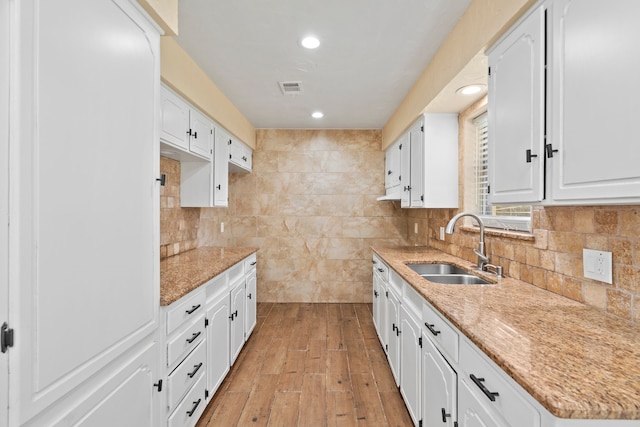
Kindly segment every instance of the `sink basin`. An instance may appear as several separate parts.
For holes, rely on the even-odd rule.
[[[462,274],[468,274],[468,272],[456,266],[448,264],[407,264],[407,266],[420,275],[431,274],[439,275]]]
[[[450,284],[473,285],[493,284],[492,283],[479,277],[469,274],[423,274],[420,276],[429,281],[444,284]]]

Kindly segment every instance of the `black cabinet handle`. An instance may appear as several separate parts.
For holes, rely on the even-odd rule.
[[[382,273],[385,271],[383,268],[378,268],[378,270],[381,274]]]
[[[251,266],[255,266],[257,263],[257,261],[252,261],[254,262],[250,263]]]
[[[553,153],[557,153],[558,151],[558,149],[553,150],[552,144],[546,144],[545,147],[547,158],[553,158]]]
[[[189,315],[196,311],[201,306],[199,303],[198,305],[192,306],[193,307],[189,310],[186,310],[186,313]]]
[[[193,135],[196,140],[197,138],[197,132],[194,132],[194,135]]]
[[[390,170],[388,170],[387,174],[390,175],[392,174],[392,171]]]
[[[199,332],[193,334],[191,338],[187,338],[186,341],[190,344],[201,335],[201,334],[200,330]]]
[[[252,299],[252,295],[250,292],[248,295],[248,299]]]
[[[425,322],[425,325],[431,333],[435,336],[436,336],[441,333],[441,331],[435,330],[434,326],[436,325],[432,324],[429,324]]]
[[[192,129],[190,129],[186,132],[190,137],[192,134]]]
[[[215,187],[219,190],[221,190],[221,185],[219,184]]]
[[[498,392],[492,392],[489,390],[487,388],[483,383],[486,380],[483,378],[477,378],[474,374],[470,374],[470,378],[492,402],[496,400],[496,396],[500,396]]]
[[[527,149],[526,152],[526,161],[527,163],[531,163],[532,159],[538,157],[538,155],[534,154],[532,154],[531,149]]]
[[[397,327],[394,322],[392,325],[392,329],[394,332],[397,328]]]
[[[374,296],[377,298],[379,296],[378,291],[374,291]]]
[[[195,368],[192,372],[187,374],[189,378],[193,378],[202,366],[203,364],[202,362],[197,365],[194,365],[194,369]]]
[[[451,417],[451,414],[446,414],[445,408],[442,408],[441,410],[442,416],[442,420],[445,424],[447,422],[446,418]]]
[[[197,401],[193,402],[194,404],[191,410],[186,412],[189,417],[192,417],[195,412],[197,408],[201,402],[202,399],[198,399]]]

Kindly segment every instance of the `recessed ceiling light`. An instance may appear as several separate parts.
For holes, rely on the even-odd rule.
[[[313,49],[317,48],[320,44],[320,42],[317,37],[311,36],[310,36],[303,38],[301,41],[301,45],[306,48],[309,49]]]
[[[314,118],[319,119],[323,117],[324,115],[323,113],[319,111],[316,111],[311,114],[311,116]]]
[[[486,86],[487,85],[481,84],[471,84],[473,85],[468,85],[461,87],[460,88],[456,90],[456,94],[463,95],[471,95],[479,93],[485,90]]]

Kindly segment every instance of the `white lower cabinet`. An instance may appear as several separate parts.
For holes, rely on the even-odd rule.
[[[427,335],[423,334],[422,341],[422,373],[421,377],[422,389],[422,418],[424,426],[441,426],[452,427],[457,426],[458,417],[457,404],[457,375],[455,371],[440,353]]]
[[[399,325],[400,321],[400,302],[397,296],[391,291],[387,291],[387,325],[388,331],[387,356],[395,382],[399,387],[400,383],[400,341],[399,337],[400,333]]]
[[[422,330],[415,314],[410,312],[403,304],[400,310],[401,318],[399,330],[400,346],[400,391],[404,399],[410,415],[414,423],[418,424],[421,419],[421,409],[420,405],[421,389],[421,360]]]
[[[164,410],[163,415],[168,427],[191,427],[196,424],[208,402],[221,385],[242,348],[250,332],[245,330],[245,324],[256,325],[256,274],[255,265],[256,255],[252,254],[170,305],[163,308],[163,327],[166,332],[163,345],[166,374],[163,390],[164,400]],[[253,296],[250,300],[244,297],[249,293]]]
[[[480,400],[472,391],[465,381],[461,381],[458,392],[459,406],[459,426],[464,427],[509,427],[496,416],[492,414],[491,409],[487,407],[486,403]]]

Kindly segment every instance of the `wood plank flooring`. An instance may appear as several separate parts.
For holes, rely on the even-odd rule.
[[[412,426],[411,420],[394,381],[383,350],[377,338],[372,319],[371,304],[285,304],[259,303],[258,308],[258,321],[254,331],[222,385],[207,407],[196,427],[238,426],[317,427],[351,427]]]

